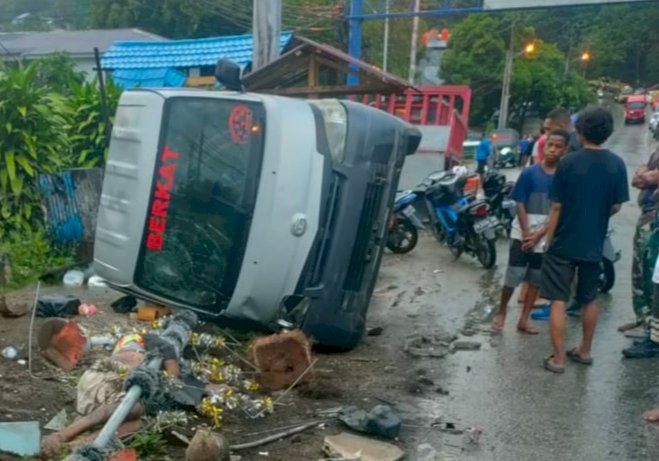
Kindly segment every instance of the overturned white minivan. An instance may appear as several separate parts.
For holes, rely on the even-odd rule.
[[[117,289],[154,302],[194,311],[227,322],[247,322],[273,328],[281,319],[299,325],[320,344],[347,349],[356,346],[363,332],[368,305],[375,283],[386,238],[388,220],[405,155],[413,153],[421,140],[418,130],[385,112],[349,101],[327,100],[312,101],[252,93],[179,89],[124,91],[116,114],[98,218],[95,247],[95,271]]]

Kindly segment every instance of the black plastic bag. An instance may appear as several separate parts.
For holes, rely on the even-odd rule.
[[[65,317],[73,315],[78,315],[78,309],[81,304],[80,300],[72,296],[44,296],[39,298],[37,305],[37,310],[36,315],[40,317]]]
[[[132,313],[137,305],[137,299],[132,296],[125,296],[115,301],[111,304],[112,309],[117,313],[122,314]]]

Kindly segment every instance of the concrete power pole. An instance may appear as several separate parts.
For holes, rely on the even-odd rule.
[[[420,0],[415,0],[414,9],[415,15],[413,19],[412,38],[411,43],[410,60],[409,77],[408,79],[411,84],[414,84],[416,75],[416,64],[418,39],[419,23]]]
[[[503,82],[502,87],[500,106],[498,125],[498,129],[502,129],[506,128],[508,118],[510,95],[510,89],[512,76],[514,55],[514,37],[515,25],[514,21],[511,27],[511,32],[509,48],[506,54],[506,58]]]
[[[282,13],[282,0],[253,0],[253,50],[252,71],[253,71],[265,66],[279,57],[280,49],[280,40]]]

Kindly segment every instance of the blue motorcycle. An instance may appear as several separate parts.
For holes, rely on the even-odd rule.
[[[457,260],[463,253],[474,255],[484,268],[491,269],[496,263],[496,249],[495,245],[497,230],[500,226],[498,219],[490,214],[490,208],[487,200],[467,198],[464,194],[464,188],[467,178],[450,172],[440,172],[429,175],[415,191],[416,194],[423,197],[428,209],[428,213],[433,234],[439,242],[447,244],[451,252]]]
[[[397,195],[395,200],[388,233],[387,246],[392,252],[399,254],[404,254],[413,250],[418,242],[418,230],[423,229],[423,224],[417,215],[413,202],[417,199],[417,195],[411,191],[405,191]]]

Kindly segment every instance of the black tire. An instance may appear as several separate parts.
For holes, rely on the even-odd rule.
[[[476,256],[478,260],[485,269],[490,269],[494,267],[496,263],[496,249],[494,240],[487,239],[482,235],[477,237],[476,247]]]
[[[387,248],[393,252],[399,254],[406,254],[413,250],[417,244],[418,240],[418,232],[416,227],[407,219],[396,219],[396,221],[393,228],[389,230],[389,233],[387,241]]]
[[[615,283],[615,267],[613,262],[604,258],[601,263],[600,288],[600,293],[608,293],[613,287]]]

